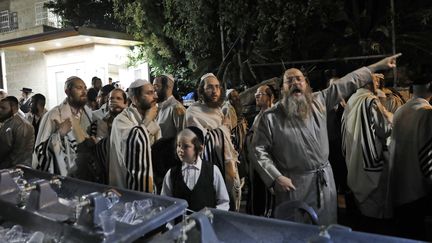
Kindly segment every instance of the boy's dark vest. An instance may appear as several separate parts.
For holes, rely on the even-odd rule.
[[[213,185],[214,177],[213,179],[214,168],[212,164],[203,160],[200,174],[196,184],[192,191],[189,189],[183,179],[181,171],[181,165],[172,168],[170,173],[173,191],[172,189],[173,197],[184,199],[190,204],[188,208],[194,211],[199,211],[205,207],[209,207],[216,208],[216,193],[215,189]]]

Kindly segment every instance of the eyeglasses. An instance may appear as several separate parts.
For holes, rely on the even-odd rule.
[[[255,97],[258,97],[268,95],[268,94],[260,92],[256,92],[258,93],[255,93]]]
[[[304,76],[289,76],[291,77],[286,77],[284,81],[284,83],[286,83],[291,84],[295,82],[293,81],[303,82],[305,81]]]

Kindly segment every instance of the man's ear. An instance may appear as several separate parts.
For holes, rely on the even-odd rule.
[[[67,89],[66,88],[65,93],[68,97],[70,95],[70,91],[71,90]]]

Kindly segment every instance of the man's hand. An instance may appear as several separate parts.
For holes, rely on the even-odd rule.
[[[145,115],[145,119],[149,121],[152,121],[156,119],[158,113],[158,109],[157,106],[152,106],[151,108],[147,110]]]
[[[399,53],[392,56],[387,57],[367,67],[371,70],[372,74],[373,73],[380,70],[385,70],[390,69],[396,67],[396,59],[402,55],[403,54]]]
[[[67,119],[60,123],[58,120],[54,120],[55,125],[57,130],[61,136],[62,137],[63,137],[72,130],[72,123],[70,119],[68,117]]]
[[[278,176],[275,181],[286,191],[296,190],[295,186],[293,184],[291,179],[287,177],[283,176]]]

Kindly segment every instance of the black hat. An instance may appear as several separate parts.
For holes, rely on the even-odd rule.
[[[115,86],[113,85],[108,84],[108,85],[103,86],[101,89],[101,94],[104,95],[108,95],[114,88],[115,90]]]
[[[20,91],[24,92],[25,93],[32,93],[32,89],[30,88],[23,87]]]
[[[202,131],[198,127],[192,126],[187,127],[185,128],[188,129],[192,131],[197,137],[198,139],[201,143],[202,144],[204,144],[204,136]]]

